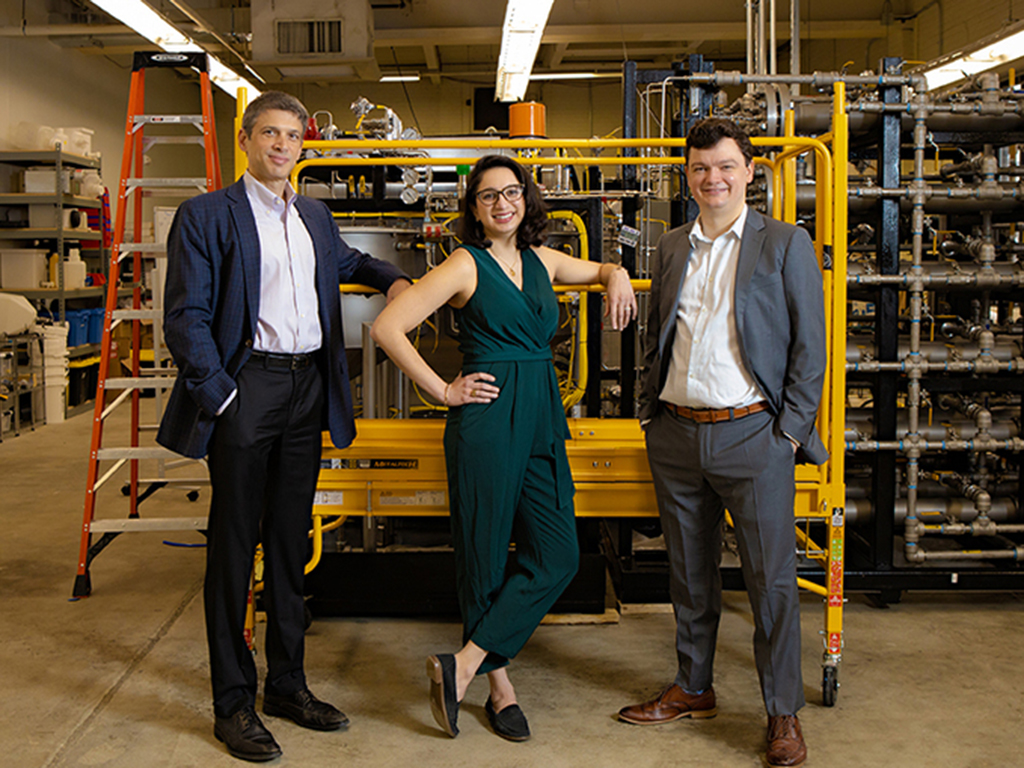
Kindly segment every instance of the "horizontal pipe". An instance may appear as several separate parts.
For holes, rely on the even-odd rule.
[[[1024,548],[1020,547],[1002,550],[968,551],[938,551],[922,549],[918,544],[916,556],[908,556],[913,562],[951,560],[1017,560],[1024,559]]]
[[[952,518],[968,523],[976,519],[978,514],[972,502],[959,497],[942,498],[930,497],[919,497],[917,501],[917,518],[922,522],[928,524],[938,524]],[[866,524],[872,520],[875,512],[872,501],[868,498],[858,498],[847,494],[845,501],[846,520],[848,524]],[[1020,520],[1019,510],[1011,497],[998,497],[993,499],[988,518],[999,523]],[[907,502],[905,498],[897,498],[894,507],[894,522],[898,525],[905,523]]]
[[[961,340],[954,342],[943,339],[934,341],[922,341],[919,346],[919,359],[942,366],[958,363],[967,363],[975,361],[982,355],[982,348],[978,342]],[[847,336],[846,349],[846,362],[860,364],[859,370],[868,370],[867,366],[877,361],[878,353],[874,338],[861,334]],[[1015,339],[999,336],[986,355],[997,363],[1011,364],[1022,356],[1021,344]],[[897,360],[893,365],[905,365],[904,361],[910,356],[910,340],[906,335],[898,339],[896,352]],[[848,323],[856,323],[857,317],[852,315],[848,317]]]
[[[131,35],[136,34],[132,29],[124,25],[116,24],[86,25],[82,24],[65,24],[61,25],[0,26],[0,37],[47,37],[70,36],[121,35]]]
[[[974,105],[969,105],[970,110],[961,113],[932,111],[927,118],[928,130],[935,132],[995,132],[1012,132],[1024,129],[1024,116],[1010,103],[1004,103],[1001,107],[1003,114],[977,114]],[[913,106],[905,103],[882,105],[877,102],[854,102],[849,105],[849,129],[852,134],[868,133],[877,129],[882,112],[901,112],[901,131],[909,133],[913,127]],[[797,102],[794,106],[796,129],[801,133],[818,134],[831,130],[832,104]]]
[[[1018,452],[1024,450],[1024,440],[1017,438],[1003,440],[989,439],[979,439],[971,440],[951,439],[938,441],[924,440],[913,440],[908,437],[904,439],[882,441],[872,440],[846,441],[845,450],[859,452],[896,451],[900,452],[949,451],[999,451],[1003,450]]]
[[[918,424],[918,432],[924,439],[935,441],[947,438],[966,439],[974,439],[979,430],[974,421],[966,417],[937,410],[931,414],[925,409],[921,418],[929,417],[931,424]],[[870,438],[874,432],[873,416],[867,408],[846,411],[846,441],[853,441]],[[1010,439],[1020,436],[1020,427],[1016,417],[1020,409],[1016,409],[1012,417],[1008,411],[996,411],[988,434],[997,439]],[[896,434],[906,434],[909,429],[909,415],[904,409],[896,414]]]

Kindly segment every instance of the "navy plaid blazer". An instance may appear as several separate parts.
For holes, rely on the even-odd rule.
[[[260,284],[260,241],[242,179],[229,187],[188,200],[179,207],[168,237],[168,272],[165,294],[164,335],[179,371],[157,434],[157,443],[192,459],[205,457],[215,421],[215,413],[235,388],[235,378],[251,353],[259,314]],[[355,432],[340,308],[339,283],[362,283],[386,292],[395,279],[408,277],[397,267],[346,246],[326,204],[300,195],[295,204],[314,244],[319,312],[323,343],[315,358],[325,381],[325,425],[335,446],[342,448],[350,444]]]

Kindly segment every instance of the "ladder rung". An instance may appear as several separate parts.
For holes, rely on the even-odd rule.
[[[112,390],[139,389],[168,389],[174,386],[175,378],[137,378],[127,377],[125,378],[107,378],[105,384],[105,388]]]
[[[163,315],[163,309],[115,309],[113,312],[113,318],[118,320],[155,319],[161,319]]]
[[[204,138],[201,134],[196,136],[145,136],[144,141],[151,144],[195,144],[204,145]]]
[[[158,446],[149,446],[145,447],[114,447],[97,449],[97,460],[128,459],[136,460],[151,459],[169,459],[178,458],[180,455],[168,449]]]
[[[96,533],[111,532],[156,531],[189,530],[205,530],[207,526],[207,516],[182,518],[139,518],[94,520],[89,524],[90,532]]]
[[[190,124],[203,125],[203,115],[174,115],[140,114],[133,117],[135,125],[151,123],[184,124]]]
[[[181,188],[200,187],[205,189],[207,181],[205,177],[151,177],[147,178],[141,177],[131,177],[126,180],[127,187],[130,189],[141,187],[154,188]]]
[[[122,243],[119,247],[119,257],[123,257],[133,252],[148,253],[153,253],[166,254],[166,243]]]

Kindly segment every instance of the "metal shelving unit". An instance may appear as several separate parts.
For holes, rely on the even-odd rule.
[[[36,333],[24,333],[11,336],[0,336],[0,353],[10,353],[11,364],[9,370],[10,381],[9,392],[6,400],[0,400],[0,442],[4,441],[4,435],[13,433],[16,437],[25,426],[33,429],[40,420],[37,408],[43,387],[41,359],[41,350],[33,355],[32,344],[39,344],[40,336]],[[22,401],[27,398],[29,402],[29,419],[26,423],[21,420]],[[23,373],[28,373],[30,385],[23,388],[21,378]],[[7,414],[10,414],[10,427],[5,430],[3,423]],[[0,380],[6,379],[4,372],[0,368]]]
[[[84,242],[98,242],[101,247],[82,249],[82,257],[98,265],[92,271],[107,275],[106,249],[102,246],[103,234],[100,230],[73,229],[64,226],[64,210],[68,208],[102,210],[102,201],[64,191],[64,174],[69,169],[100,170],[100,160],[64,152],[57,144],[52,151],[0,151],[0,164],[20,168],[44,167],[54,169],[54,193],[8,191],[0,193],[0,207],[28,207],[34,205],[54,205],[54,227],[0,227],[0,240],[29,245],[37,240],[51,251],[60,255],[56,272],[56,286],[51,288],[38,287],[34,288],[4,287],[0,291],[22,295],[39,306],[49,308],[57,302],[52,314],[56,322],[65,323],[69,300],[95,306],[106,295],[106,288],[101,286],[70,289],[66,287],[64,259],[68,249]],[[81,345],[69,349],[69,358],[76,359],[98,352],[99,345]],[[92,406],[90,401],[66,410],[67,417]],[[131,295],[131,288],[124,288],[125,295]]]

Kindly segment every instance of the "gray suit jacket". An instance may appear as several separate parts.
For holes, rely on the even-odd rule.
[[[823,282],[809,235],[800,228],[771,219],[750,208],[746,219],[739,255],[734,303],[742,360],[770,404],[778,428],[801,442],[797,462],[823,464],[829,455],[817,432],[815,422],[823,386],[826,364]],[[689,260],[691,223],[667,232],[660,240],[651,265],[652,284],[649,315],[645,337],[645,357],[639,416],[641,420],[652,418],[658,409],[658,398],[666,379],[676,327],[676,312]]]

